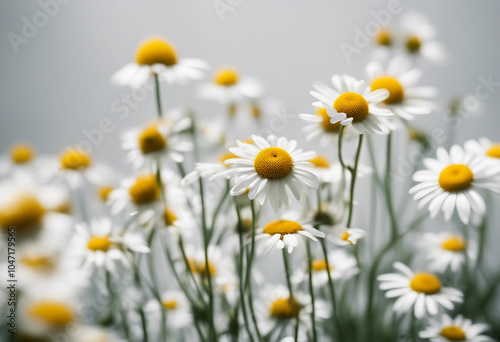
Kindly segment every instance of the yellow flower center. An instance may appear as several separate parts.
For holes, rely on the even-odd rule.
[[[141,45],[137,51],[136,56],[136,63],[140,65],[145,65],[162,64],[167,66],[171,66],[177,64],[177,57],[176,52],[173,46],[165,40],[155,38],[157,39],[150,39],[145,42]]]
[[[450,192],[454,192],[463,190],[469,188],[474,180],[474,176],[472,172],[468,166],[461,164],[453,164],[448,166],[440,173],[439,180],[439,184],[443,190]]]
[[[144,154],[155,152],[165,149],[167,143],[165,137],[161,134],[156,125],[151,125],[143,130],[140,134],[138,138],[139,147]]]
[[[392,37],[391,33],[387,30],[385,29],[383,29],[379,31],[376,37],[376,41],[378,45],[385,46],[391,46],[392,44]]]
[[[109,250],[109,249],[112,245],[112,243],[109,239],[108,235],[104,236],[92,236],[89,240],[87,244],[87,248],[95,252],[96,251],[101,251],[105,252]]]
[[[53,269],[54,267],[54,260],[51,258],[47,256],[41,255],[35,255],[33,256],[25,256],[21,257],[20,262],[24,265],[37,271],[49,271]]]
[[[413,291],[423,293],[427,295],[431,295],[439,292],[441,288],[441,284],[439,280],[435,275],[428,273],[417,273],[413,278],[410,283],[410,287]]]
[[[341,240],[345,241],[349,241],[348,240],[350,236],[351,235],[347,232],[343,232],[341,238]]]
[[[487,151],[486,155],[492,157],[496,158],[500,158],[500,143],[496,143]]]
[[[218,158],[221,163],[223,163],[227,160],[230,159],[234,158],[238,158],[239,157],[230,152],[227,152],[223,154]],[[229,165],[225,165],[225,163],[224,166],[229,167]]]
[[[79,149],[69,148],[61,155],[60,160],[60,164],[63,169],[70,170],[77,170],[85,168],[91,165],[92,161],[89,154]]]
[[[325,108],[319,108],[316,110],[316,114],[322,118],[323,120],[321,123],[322,127],[325,132],[332,133],[338,133],[340,130],[340,126],[341,128],[340,122],[338,122],[334,124],[331,123],[330,120],[331,119],[327,112]]]
[[[415,53],[419,52],[420,49],[422,44],[421,40],[416,36],[412,35],[407,38],[406,45],[406,49],[411,53]]]
[[[322,168],[329,168],[330,165],[328,161],[325,157],[319,156],[318,156],[308,161],[311,162],[315,167]]]
[[[99,198],[104,202],[108,201],[109,195],[114,189],[113,187],[107,186],[102,186],[97,189],[98,194]]]
[[[192,273],[199,274],[204,277],[208,275],[207,274],[206,270],[207,270],[205,261],[198,261],[192,258],[188,258],[189,267],[190,267]],[[209,261],[208,264],[208,268],[210,275],[210,276],[214,276],[216,273],[216,268],[214,264]]]
[[[311,270],[314,272],[319,272],[327,270],[327,265],[326,260],[322,259],[316,259],[311,262]],[[334,269],[334,267],[333,265],[329,265],[329,267],[330,271]]]
[[[441,246],[443,249],[455,252],[460,252],[466,249],[466,241],[463,239],[459,237],[452,237],[442,242]]]
[[[254,118],[260,118],[261,116],[261,110],[260,106],[254,103],[251,108],[251,113]]]
[[[369,106],[367,102],[364,97],[359,94],[352,92],[348,92],[339,96],[335,101],[333,107],[338,113],[345,113],[348,118],[353,118],[353,122],[359,122],[365,119],[369,114]]]
[[[293,168],[293,162],[292,158],[289,153],[285,150],[277,147],[270,147],[266,148],[259,152],[254,161],[254,166],[255,170],[261,177],[269,179],[281,179],[289,175]]]
[[[271,316],[279,319],[290,319],[294,318],[298,316],[302,307],[298,301],[293,298],[289,297],[290,298],[282,298],[274,300],[271,305],[269,310]]]
[[[466,339],[466,334],[461,327],[455,326],[448,326],[441,329],[440,335],[450,341],[465,341]]]
[[[43,217],[46,211],[45,209],[34,196],[27,194],[22,194],[16,198],[10,203],[4,207],[0,208],[0,226],[6,229],[11,227],[15,227],[18,229],[27,229],[32,228],[38,225]]]
[[[166,226],[171,226],[177,220],[177,216],[176,215],[173,211],[168,208],[165,208],[165,212],[163,216],[164,222]]]
[[[372,91],[380,89],[384,89],[388,90],[390,94],[388,98],[383,103],[390,104],[398,104],[402,102],[404,98],[404,90],[400,82],[396,78],[388,76],[383,76],[378,78],[377,78],[372,82],[371,87]]]
[[[157,183],[155,175],[144,175],[138,177],[133,185],[129,189],[129,194],[133,202],[138,205],[145,204],[152,202],[158,199],[160,195],[160,189]]]
[[[72,309],[65,304],[55,301],[41,301],[35,303],[30,307],[29,314],[33,317],[54,328],[62,328],[74,320],[74,313]]]
[[[233,68],[222,68],[217,70],[214,74],[213,82],[218,85],[223,86],[231,86],[237,83],[239,78],[237,71]]]
[[[162,301],[162,304],[165,310],[173,310],[177,308],[178,306],[178,302],[175,300],[165,300],[167,301]]]
[[[273,235],[277,234],[281,234],[281,240],[285,234],[294,234],[304,229],[299,223],[293,221],[283,220],[277,220],[269,223],[263,228],[263,233]]]
[[[18,144],[11,149],[11,153],[10,155],[12,162],[16,163],[17,164],[23,164],[28,162],[32,160],[35,154],[35,153],[31,146],[30,146],[26,144]]]

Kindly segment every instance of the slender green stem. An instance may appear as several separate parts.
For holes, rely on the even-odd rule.
[[[206,305],[202,292],[194,275],[192,271],[191,266],[187,257],[185,250],[183,241],[182,236],[179,236],[178,244],[184,261],[187,272],[189,275],[194,284],[197,291],[198,296],[200,300],[201,301]]]
[[[392,150],[392,132],[390,132],[387,139],[386,158],[385,180],[384,185],[385,183],[385,196],[391,224],[391,239],[393,242],[397,238],[398,230],[398,226],[396,216],[393,205],[392,196],[391,176]]]
[[[141,320],[141,324],[143,332],[143,342],[148,342],[149,338],[148,337],[148,333],[146,316],[144,311],[141,307],[139,310],[139,312]]]
[[[289,290],[290,298],[293,298],[293,290],[291,280],[291,275],[288,260],[286,253],[286,248],[283,248],[282,251],[283,258],[284,264],[285,273],[287,285]]]
[[[342,155],[342,146],[343,136],[344,126],[341,126],[339,134],[338,147],[338,153],[339,161],[341,165],[343,170],[346,170],[347,168],[347,167],[344,162]]]
[[[357,171],[359,163],[360,154],[364,135],[362,133],[359,137],[358,145],[355,158],[354,167],[353,169],[349,167],[348,170],[350,170],[351,174],[350,195],[349,202],[350,200],[349,207],[349,212],[347,222],[347,228],[351,227],[351,223],[353,214],[354,194],[355,184],[357,176]]]
[[[315,299],[313,283],[312,278],[312,264],[313,260],[309,241],[307,241],[306,244],[308,259],[308,268],[309,286],[309,290],[310,292],[312,309],[311,314],[312,331],[313,337],[313,342],[317,342],[317,335],[315,317]],[[329,269],[327,269],[327,272],[329,272]]]
[[[253,262],[255,250],[255,232],[256,218],[255,211],[254,202],[252,199],[250,202],[252,216],[251,231],[251,240],[250,253],[249,260],[247,260],[247,269],[245,281],[245,289],[248,290],[248,289],[251,285],[251,273]]]
[[[163,115],[161,99],[160,92],[160,84],[158,74],[154,73],[155,89],[156,101],[158,118],[159,117],[161,118]]]

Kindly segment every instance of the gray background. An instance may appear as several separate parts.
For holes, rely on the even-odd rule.
[[[352,44],[356,27],[363,29],[365,24],[374,20],[370,12],[387,8],[387,1],[263,1],[257,0],[171,1],[66,1],[39,31],[15,52],[8,38],[9,33],[22,34],[23,16],[32,22],[45,1],[3,1],[0,5],[0,88],[1,124],[0,145],[3,152],[16,140],[30,141],[42,153],[58,153],[65,146],[86,139],[83,130],[96,129],[103,118],[109,118],[115,128],[93,151],[96,156],[114,165],[122,163],[124,153],[117,153],[120,133],[126,128],[148,121],[155,115],[152,92],[123,121],[112,109],[113,102],[120,101],[121,94],[131,94],[129,89],[112,87],[108,79],[120,67],[132,60],[138,43],[147,36],[159,34],[169,38],[175,45],[180,56],[205,58],[213,67],[223,64],[233,64],[244,74],[254,75],[265,83],[268,95],[285,101],[289,113],[310,112],[312,97],[308,94],[314,81],[328,82],[332,73],[347,73],[362,78],[372,48],[366,48],[348,63],[338,47],[342,41]],[[500,80],[499,62],[500,1],[402,1],[405,9],[415,9],[428,15],[437,28],[439,39],[445,43],[450,60],[442,66],[420,63],[425,72],[422,84],[436,86],[440,92],[438,102],[444,106],[454,95],[473,94],[481,76]],[[462,125],[457,133],[459,143],[470,137],[486,136],[493,139],[498,138],[500,98],[496,92],[481,104],[481,111]],[[185,87],[174,86],[162,91],[167,107],[189,104],[195,97],[193,85]],[[429,129],[445,126],[443,111],[417,119],[414,124]],[[200,116],[212,116],[221,107],[197,101],[196,107]],[[222,21],[215,8],[217,1],[228,4],[233,9],[224,13]],[[282,134],[291,137],[299,137],[299,130],[285,130]],[[301,120],[295,117],[291,127],[299,127]],[[400,15],[392,16],[391,23],[397,23]]]

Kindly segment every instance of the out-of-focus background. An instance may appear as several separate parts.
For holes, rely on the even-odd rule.
[[[373,49],[370,44],[347,60],[340,49],[342,43],[354,45],[357,30],[365,31],[366,24],[377,21],[377,13],[387,9],[393,1],[246,0],[168,1],[98,1],[42,0],[38,1],[1,1],[0,6],[0,102],[1,110],[0,145],[3,152],[15,141],[23,140],[32,143],[39,152],[55,154],[68,145],[89,139],[85,133],[98,129],[102,118],[109,118],[115,128],[112,133],[103,134],[102,142],[94,144],[92,153],[113,165],[123,165],[124,153],[119,152],[120,134],[125,128],[144,123],[154,117],[154,94],[133,94],[129,89],[113,87],[109,81],[111,74],[133,59],[137,46],[146,36],[164,35],[174,44],[180,57],[198,57],[207,60],[213,68],[227,63],[236,66],[242,74],[255,76],[265,84],[268,96],[283,100],[289,113],[294,115],[289,126],[279,134],[291,137],[300,137],[298,113],[310,111],[313,98],[308,94],[314,81],[328,82],[333,73],[347,73],[359,78],[365,77],[364,69]],[[500,22],[497,15],[500,11],[500,2],[495,0],[475,2],[465,0],[424,2],[397,0],[404,12],[414,10],[426,14],[438,30],[437,39],[444,43],[448,54],[448,61],[440,65],[423,62],[419,64],[425,73],[420,85],[432,85],[439,89],[438,103],[444,108],[451,97],[473,94],[488,78],[500,83],[500,70],[498,66]],[[488,91],[483,87],[480,93],[489,93],[477,114],[458,125],[457,141],[462,142],[469,138],[483,136],[498,138],[500,100],[498,83],[493,83]],[[221,106],[198,101],[192,104],[195,98],[194,85],[163,87],[166,107],[191,104],[201,116],[216,115]],[[431,116],[423,116],[415,121],[416,126],[432,130],[446,125],[443,113],[438,112]],[[402,13],[389,17],[389,25],[396,25]],[[125,116],[124,104],[131,114]]]

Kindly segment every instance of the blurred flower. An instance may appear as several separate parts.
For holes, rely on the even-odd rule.
[[[325,108],[320,107],[316,109],[316,114],[299,114],[299,117],[304,120],[311,123],[303,128],[303,130],[306,134],[306,140],[310,140],[319,136],[321,146],[328,146],[330,149],[338,144],[340,128],[341,126],[340,122],[332,123],[330,122],[331,118]],[[351,127],[347,126],[343,132],[343,139],[351,139],[354,135]]]
[[[410,194],[414,194],[414,200],[420,200],[419,209],[428,204],[431,217],[435,217],[442,208],[446,220],[450,219],[456,207],[460,220],[467,225],[469,221],[471,210],[480,215],[484,214],[486,207],[483,199],[475,189],[485,189],[500,193],[500,165],[490,166],[485,160],[465,151],[459,145],[453,145],[449,153],[443,148],[437,148],[437,159],[425,158],[424,163],[428,169],[415,172],[413,180],[420,183],[409,190]]]
[[[495,340],[485,335],[480,335],[485,331],[489,329],[489,325],[482,323],[474,323],[469,319],[465,319],[461,314],[452,319],[448,314],[443,314],[440,320],[430,320],[427,328],[419,333],[419,337],[425,339],[430,339],[431,342],[467,341],[468,342],[483,342],[493,341]]]
[[[489,160],[498,163],[500,162],[500,143],[495,143],[490,140],[486,138],[481,138],[477,140],[468,140],[464,145],[465,149],[469,152],[481,157],[485,157]]]
[[[316,91],[311,91],[311,94],[319,101],[312,104],[317,107],[321,107],[325,108],[332,124],[340,123],[341,126],[351,126],[356,133],[362,134],[366,131],[370,133],[381,134],[387,134],[389,131],[389,123],[386,119],[394,115],[390,110],[381,108],[376,105],[388,98],[390,94],[388,90],[382,89],[371,91],[364,81],[359,81],[352,77],[346,75],[342,76],[338,75],[333,75],[332,80],[335,90],[323,85],[315,85]]]
[[[177,163],[183,162],[183,153],[191,151],[193,147],[193,143],[182,140],[178,133],[187,129],[190,125],[190,120],[184,120],[177,123],[172,122],[168,119],[160,119],[153,122],[146,127],[134,129],[126,132],[122,135],[122,148],[127,151],[127,160],[133,164],[136,169],[140,169],[146,167],[150,170],[154,170],[166,160],[172,160]]]
[[[185,295],[179,291],[172,290],[165,292],[161,295],[161,308],[159,302],[155,298],[147,302],[144,308],[147,312],[154,313],[158,313],[162,310],[164,310],[166,314],[166,320],[170,328],[177,329],[186,328],[192,324],[192,317],[190,304]]]
[[[317,187],[318,178],[304,167],[310,164],[306,161],[315,157],[315,152],[305,152],[296,149],[297,144],[295,140],[288,141],[285,137],[277,138],[271,135],[266,139],[253,134],[252,138],[255,144],[249,144],[238,141],[238,147],[229,148],[230,152],[234,153],[237,157],[226,160],[225,164],[235,166],[223,173],[236,178],[236,184],[231,190],[231,196],[237,196],[243,194],[249,187],[248,197],[252,200],[256,198],[261,205],[269,201],[272,207],[276,210],[283,205],[287,206],[289,202],[289,197],[287,193],[287,187],[298,201],[303,194],[305,189]]]
[[[230,66],[218,68],[214,73],[212,83],[201,84],[198,90],[198,94],[202,99],[209,100],[213,100],[230,106],[230,115],[234,115],[236,111],[239,102],[247,98],[256,98],[262,96],[262,86],[260,82],[252,78],[245,77],[241,77],[236,69]]]
[[[126,65],[115,73],[112,77],[111,81],[116,84],[121,86],[126,85],[136,88],[140,87],[146,83],[153,75],[158,75],[159,80],[170,84],[175,83],[183,84],[192,79],[196,80],[202,78],[205,72],[209,68],[207,63],[200,59],[178,59],[176,50],[169,42],[159,37],[151,37],[141,44],[137,51],[135,61]]]
[[[301,224],[295,221],[283,220],[277,220],[267,223],[262,229],[260,233],[255,236],[255,240],[261,244],[260,253],[268,255],[274,247],[281,249],[287,247],[288,253],[292,253],[294,248],[298,246],[298,242],[297,237],[299,236],[306,237],[314,241],[318,241],[316,237],[324,238],[326,234],[316,229],[311,224]]]
[[[382,107],[385,107],[401,118],[407,120],[413,120],[417,115],[430,114],[434,107],[433,103],[427,100],[436,95],[437,91],[434,87],[417,87],[413,86],[419,81],[421,74],[419,69],[410,69],[410,64],[407,59],[400,57],[395,57],[389,63],[385,70],[379,62],[371,62],[367,67],[367,71],[370,79],[372,92],[379,89],[387,89],[391,95],[383,101]]]
[[[355,245],[359,239],[363,238],[365,234],[364,230],[357,228],[348,228],[343,225],[339,224],[339,225],[334,226],[330,233],[327,234],[328,239],[337,245],[342,246]],[[324,229],[327,230],[328,228]]]
[[[463,295],[461,291],[450,287],[443,287],[440,280],[434,274],[421,272],[416,274],[407,266],[399,262],[395,262],[392,266],[403,274],[396,273],[384,274],[377,277],[380,282],[380,290],[388,290],[385,295],[388,298],[398,298],[394,304],[393,309],[399,313],[404,313],[409,312],[413,307],[415,316],[418,319],[424,318],[425,314],[436,315],[438,312],[438,304],[449,310],[453,310],[454,306],[453,302],[458,303],[462,302]]]
[[[422,249],[422,253],[429,262],[429,270],[441,273],[445,272],[449,267],[454,272],[458,272],[461,266],[468,257],[471,260],[475,260],[477,256],[477,245],[472,241],[467,241],[460,235],[449,232],[443,232],[438,234],[430,233],[425,233],[422,240],[419,244]]]

